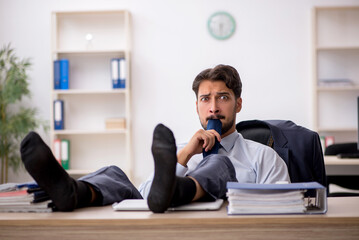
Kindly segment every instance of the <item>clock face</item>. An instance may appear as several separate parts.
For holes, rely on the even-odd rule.
[[[226,12],[217,12],[210,16],[210,17],[208,21],[208,29],[211,35],[215,38],[220,40],[224,40],[227,39],[233,35],[236,26],[234,18],[228,13]]]

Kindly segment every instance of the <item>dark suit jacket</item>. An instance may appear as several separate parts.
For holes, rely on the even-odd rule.
[[[257,126],[267,126],[270,130],[274,142],[272,147],[285,162],[287,165],[291,181],[294,182],[306,182],[315,181],[320,183],[324,186],[326,186],[326,177],[324,161],[319,135],[315,132],[297,125],[291,121],[277,120],[266,120],[264,121],[256,120],[250,121],[243,121],[237,124],[237,130],[240,132],[242,128]]]

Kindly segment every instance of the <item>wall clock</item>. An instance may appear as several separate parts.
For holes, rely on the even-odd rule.
[[[208,31],[210,32],[211,36],[219,40],[224,40],[229,38],[235,33],[236,24],[234,19],[229,13],[221,11],[213,14],[209,17],[207,27],[208,25]]]

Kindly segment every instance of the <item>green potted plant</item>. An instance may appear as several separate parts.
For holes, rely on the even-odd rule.
[[[26,72],[29,68],[31,64],[29,59],[19,59],[16,55],[10,44],[0,49],[0,158],[1,164],[0,183],[4,183],[8,181],[8,171],[10,167],[16,172],[22,164],[19,151],[19,146],[22,139],[28,132],[42,126],[47,130],[47,124],[43,121],[36,118],[37,109],[35,108],[24,107],[21,101],[25,97],[30,98],[28,76]]]

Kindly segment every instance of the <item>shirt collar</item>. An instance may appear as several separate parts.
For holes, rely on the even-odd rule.
[[[229,152],[233,147],[235,143],[239,136],[238,132],[236,131],[234,131],[234,132],[227,136],[223,138],[222,138],[220,143],[223,148],[226,152]]]

